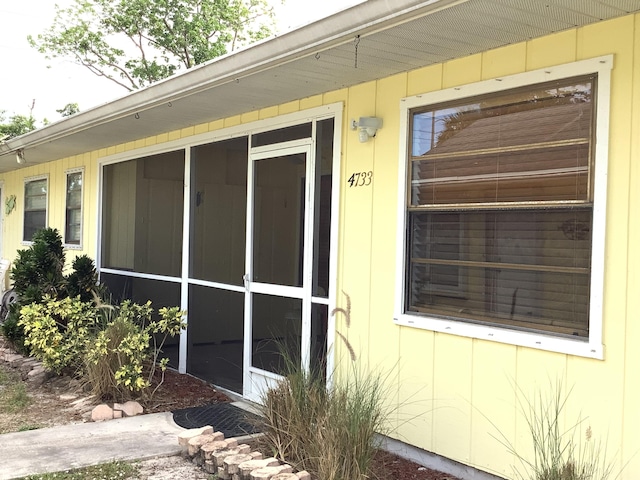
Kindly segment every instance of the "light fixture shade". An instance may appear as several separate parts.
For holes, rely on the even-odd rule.
[[[18,164],[22,164],[25,163],[24,151],[21,149],[16,151],[16,160]]]
[[[360,117],[358,121],[352,120],[351,126],[353,130],[359,130],[359,141],[363,143],[367,142],[369,138],[374,137],[376,134],[378,129],[382,128],[383,122],[382,118],[374,117]]]

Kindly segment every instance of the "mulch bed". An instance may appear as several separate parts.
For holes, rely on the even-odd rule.
[[[183,375],[171,370],[166,370],[164,381],[154,396],[152,402],[145,406],[145,412],[150,413],[172,411],[230,401],[229,397],[223,393],[219,392],[208,383],[189,375]],[[380,480],[461,480],[451,475],[429,469],[391,453],[379,450],[374,459],[374,468],[375,476]]]

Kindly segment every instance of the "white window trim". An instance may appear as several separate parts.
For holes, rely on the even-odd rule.
[[[24,240],[24,224],[26,209],[26,197],[25,192],[27,183],[34,182],[32,181],[46,180],[46,184],[47,188],[45,204],[45,224],[43,228],[49,227],[49,204],[50,186],[49,177],[48,173],[43,175],[39,175],[27,177],[24,178],[23,182],[22,203],[23,201],[22,214],[21,244],[29,246],[33,244],[33,242],[29,240]]]
[[[84,208],[84,199],[85,187],[84,183],[85,179],[84,170],[84,166],[65,170],[65,190],[64,194],[65,198],[64,223],[64,233],[63,244],[64,248],[71,250],[82,250],[83,248]],[[68,193],[67,189],[68,179],[69,175],[76,174],[81,173],[81,188],[80,211],[80,240],[78,244],[71,244],[67,243],[67,216],[66,218],[67,210],[67,197]]]
[[[397,237],[396,280],[394,323],[401,326],[408,326],[473,338],[598,359],[604,359],[604,347],[602,343],[606,213],[611,75],[613,64],[613,55],[599,57],[465,85],[402,99],[400,103],[399,188]],[[598,74],[595,107],[596,119],[593,214],[590,300],[589,315],[589,338],[580,340],[540,333],[520,331],[506,327],[496,327],[431,317],[427,315],[404,313],[406,234],[406,209],[409,127],[409,111],[416,107],[445,102],[530,85],[594,73]]]

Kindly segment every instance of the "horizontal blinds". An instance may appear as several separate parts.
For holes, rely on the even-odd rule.
[[[581,77],[412,111],[410,118],[411,135],[407,206],[409,225],[408,229],[406,310],[475,323],[502,325],[517,329],[532,330],[587,338],[589,334],[589,310],[592,222],[591,174],[594,77]]]
[[[412,145],[409,207],[429,205],[534,201],[589,201],[590,141],[592,137],[592,79],[584,78],[538,88],[531,91],[510,92],[492,97],[413,113],[411,119]]]
[[[591,230],[591,209],[587,207],[580,208],[497,211],[493,210],[456,213],[434,212],[415,212],[410,215],[409,283],[408,310],[417,312],[426,311],[447,316],[463,317],[491,323],[497,319],[508,320],[512,325],[584,336],[588,334],[589,281]]]

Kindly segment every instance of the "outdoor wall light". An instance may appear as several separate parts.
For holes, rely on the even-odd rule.
[[[358,130],[359,140],[362,143],[368,142],[369,138],[375,137],[378,129],[382,128],[383,122],[382,118],[374,117],[360,117],[358,121],[354,120],[351,121],[351,126],[352,130]]]
[[[20,149],[16,151],[16,160],[18,164],[24,164],[25,162],[24,151],[21,149]]]

